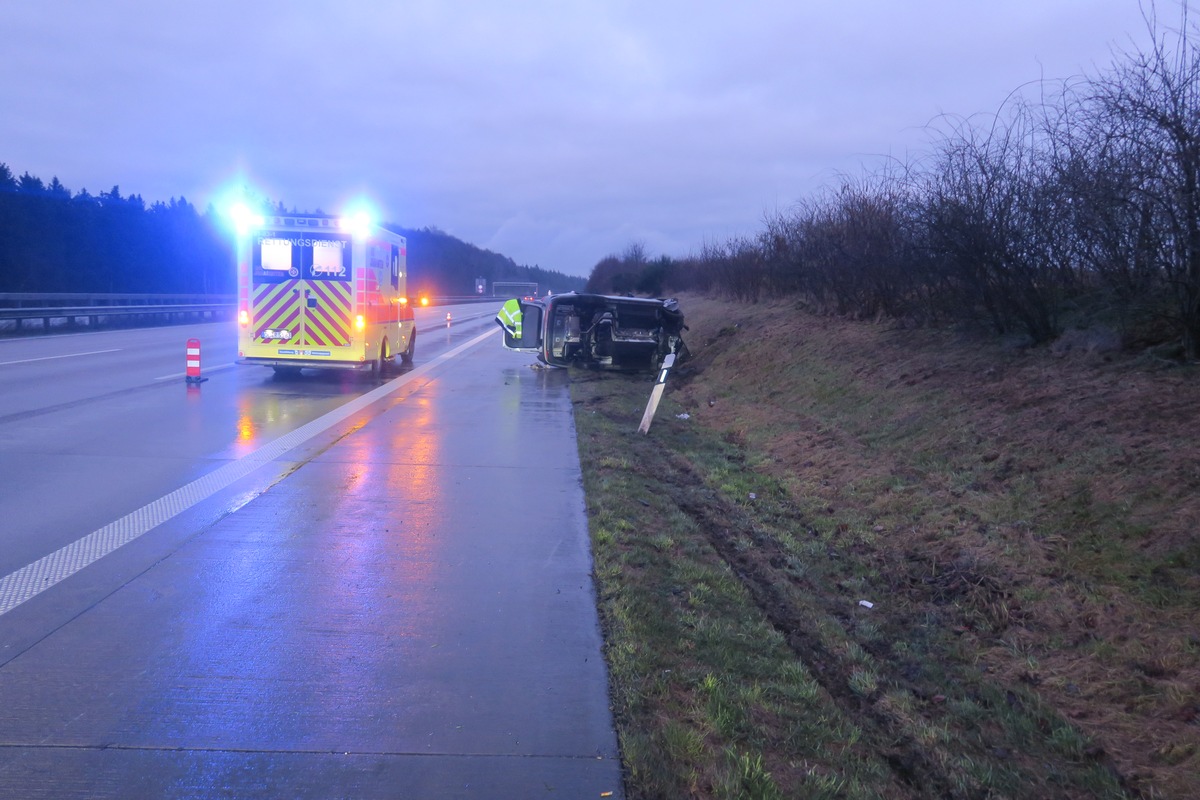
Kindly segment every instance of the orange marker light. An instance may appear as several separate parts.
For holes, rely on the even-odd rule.
[[[363,315],[357,315],[355,319],[355,326],[357,330],[362,331],[365,326],[365,321]]]
[[[240,310],[238,319],[240,325],[244,327],[249,325],[249,315],[246,309]]]

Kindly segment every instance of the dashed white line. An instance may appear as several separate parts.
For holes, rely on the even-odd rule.
[[[4,366],[67,358],[78,357],[114,352],[118,352],[125,348],[117,348],[104,350],[42,357],[2,362],[0,362],[0,366]]]
[[[233,361],[218,365],[205,367],[203,369],[204,372],[213,372],[233,367],[235,365]],[[169,375],[153,378],[154,381],[176,380],[186,376],[186,372],[182,373],[176,373]]]
[[[326,430],[494,334],[494,329],[480,335],[402,376],[389,382],[212,472],[0,579],[0,616],[99,559],[181,513]]]

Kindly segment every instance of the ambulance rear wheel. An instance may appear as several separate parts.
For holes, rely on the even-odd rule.
[[[386,337],[380,346],[379,357],[372,364],[371,374],[372,378],[378,380],[386,377],[387,369],[389,362],[389,351]]]
[[[415,350],[416,330],[414,329],[409,339],[409,342],[406,350],[401,353],[401,362],[404,367],[412,367]]]

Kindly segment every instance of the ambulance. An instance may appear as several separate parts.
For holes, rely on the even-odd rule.
[[[414,315],[406,297],[406,238],[371,223],[365,215],[342,217],[315,215],[263,215],[241,210],[234,215],[237,229],[238,364],[274,367],[277,372],[296,372],[304,368],[363,370],[381,378],[399,355],[403,365],[412,365],[416,335]]]

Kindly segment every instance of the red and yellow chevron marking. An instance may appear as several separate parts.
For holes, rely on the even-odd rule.
[[[265,330],[285,328],[294,331],[298,330],[303,301],[301,280],[290,280],[275,284],[261,284],[254,287],[253,294],[253,318],[255,322],[254,338],[255,342],[266,342],[262,335]]]
[[[254,287],[253,304],[253,315],[255,326],[254,338],[257,343],[270,342],[261,336],[266,329],[289,329],[295,335],[288,343],[300,346],[334,347],[349,345],[351,333],[351,289],[348,282],[334,281],[304,281],[297,279],[273,284],[262,284]],[[315,301],[310,307],[308,299]]]
[[[335,281],[314,281],[307,284],[311,296],[316,299],[315,306],[305,307],[306,317],[302,344],[308,346],[345,346],[350,343],[351,329],[351,300],[352,294],[349,282]]]

